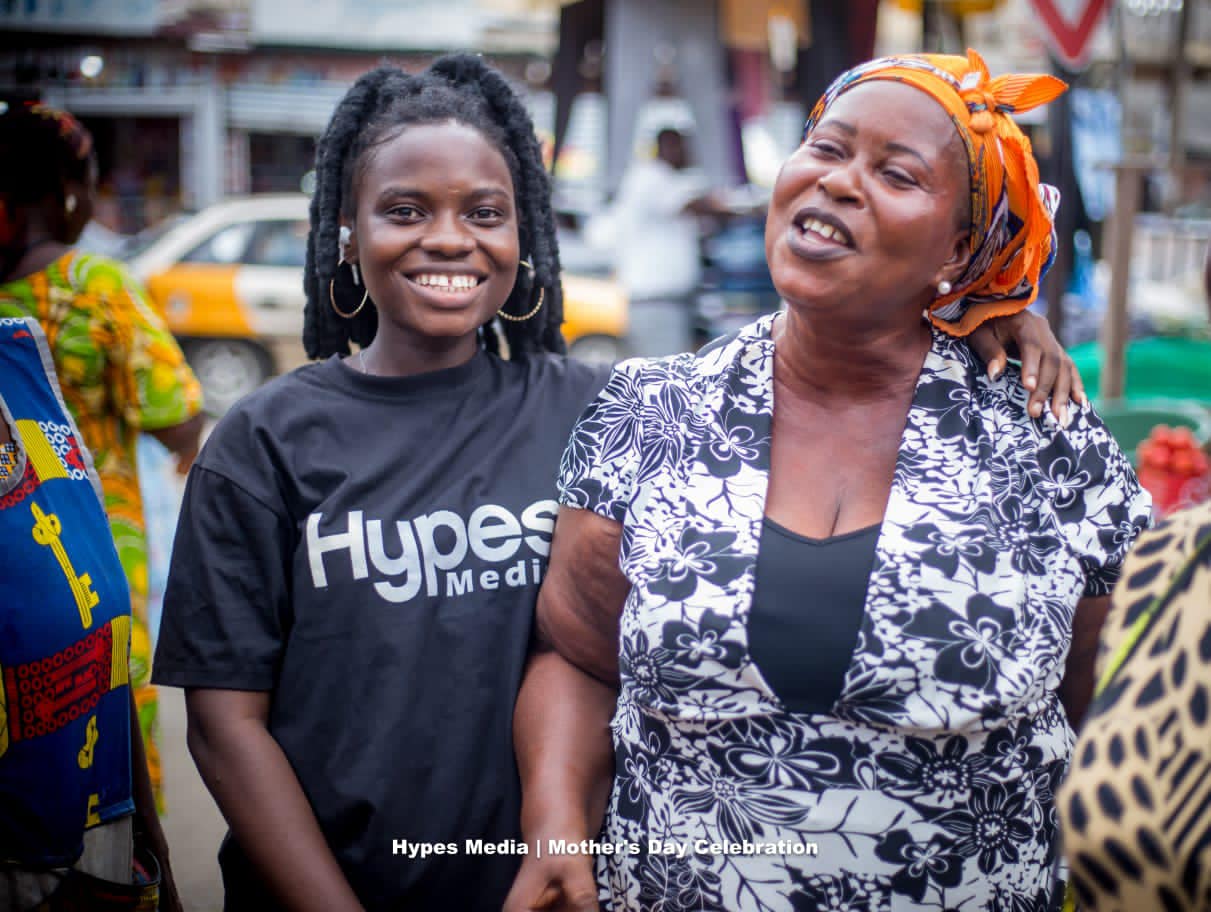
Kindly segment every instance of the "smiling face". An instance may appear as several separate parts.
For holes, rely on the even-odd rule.
[[[967,260],[968,178],[966,156],[959,135],[942,107],[917,88],[888,81],[871,81],[841,95],[783,167],[775,186],[766,223],[766,254],[776,288],[790,307],[857,318],[870,324],[919,319],[920,311],[933,298],[938,281],[956,281]]]
[[[413,350],[454,349],[469,358],[476,348],[476,329],[488,322],[509,296],[516,279],[519,261],[519,232],[512,177],[502,153],[477,130],[460,122],[411,125],[366,152],[354,182],[355,214],[350,224],[352,235],[347,258],[359,264],[365,286],[380,315],[375,344],[400,345]]]

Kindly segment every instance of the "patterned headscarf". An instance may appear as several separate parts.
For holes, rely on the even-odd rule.
[[[964,57],[948,55],[914,55],[880,58],[851,69],[835,80],[815,106],[805,125],[805,138],[836,99],[845,92],[870,80],[889,80],[909,84],[931,96],[947,111],[968,153],[971,194],[971,258],[951,292],[937,297],[928,309],[933,324],[952,335],[965,336],[987,319],[1022,311],[1037,298],[1040,280],[1053,261],[1056,244],[1052,219],[1059,202],[1058,189],[1041,183],[1029,140],[1009,115],[1029,110],[1057,98],[1067,87],[1063,81],[1048,75],[1005,75],[992,79],[984,60],[972,49]]]

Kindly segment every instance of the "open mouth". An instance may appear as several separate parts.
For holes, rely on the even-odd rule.
[[[839,219],[818,210],[807,209],[799,211],[793,222],[797,230],[805,237],[855,249],[854,241],[848,229]]]
[[[470,291],[478,287],[484,281],[484,277],[463,273],[456,273],[420,272],[406,275],[407,280],[429,291],[454,295]]]

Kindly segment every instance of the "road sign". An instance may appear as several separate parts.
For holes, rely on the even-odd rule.
[[[1093,33],[1109,8],[1109,0],[1031,0],[1049,45],[1059,60],[1070,70],[1082,70],[1087,63]]]

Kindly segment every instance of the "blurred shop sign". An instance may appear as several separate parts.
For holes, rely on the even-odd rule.
[[[252,11],[252,39],[255,44],[275,44],[392,50],[422,49],[439,50],[477,46],[484,15],[474,0],[326,0],[322,4],[311,0],[274,0],[254,3]]]
[[[1075,88],[1070,91],[1071,125],[1075,173],[1086,212],[1094,221],[1102,221],[1113,211],[1115,177],[1112,165],[1122,159],[1121,123],[1121,107],[1118,97],[1112,91]]]
[[[1109,0],[1031,0],[1048,43],[1059,60],[1070,70],[1079,71],[1087,65],[1093,36],[1096,28],[1109,8]]]
[[[950,13],[961,16],[994,12],[1005,0],[930,0]],[[922,12],[924,0],[895,0],[895,6],[910,12],[917,13]]]
[[[81,32],[126,36],[148,36],[154,34],[160,24],[160,3],[156,0],[22,0],[0,3],[0,29],[52,32]]]

